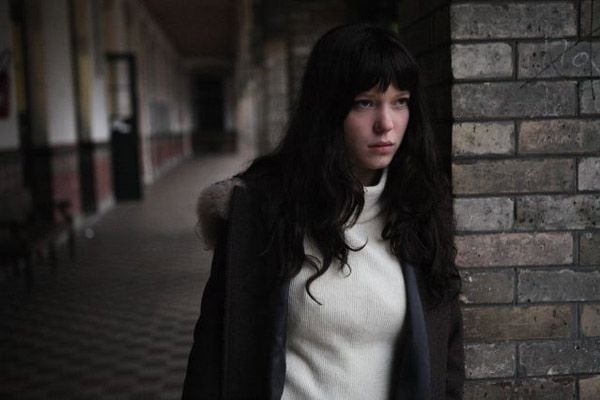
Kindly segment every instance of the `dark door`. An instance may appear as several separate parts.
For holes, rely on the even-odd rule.
[[[114,193],[117,200],[136,200],[142,198],[142,188],[140,175],[139,152],[139,139],[136,88],[136,68],[134,55],[128,53],[111,53],[107,54],[109,73],[110,122]]]

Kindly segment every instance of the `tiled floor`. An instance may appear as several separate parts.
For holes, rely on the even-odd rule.
[[[179,399],[194,327],[198,314],[201,292],[207,277],[210,255],[204,251],[194,231],[195,216],[194,211],[195,200],[201,188],[212,182],[229,176],[244,164],[244,158],[239,156],[215,156],[191,160],[172,170],[146,191],[145,201],[119,205],[111,210],[78,239],[76,259],[70,262],[62,252],[58,268],[53,273],[42,265],[38,265],[34,290],[28,296],[12,282],[4,282],[0,289],[0,400],[51,399],[63,400],[74,399]]]

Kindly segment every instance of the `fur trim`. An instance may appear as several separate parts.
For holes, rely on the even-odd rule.
[[[226,180],[215,183],[202,190],[197,202],[196,208],[198,220],[198,228],[206,249],[210,250],[215,248],[216,242],[225,226],[229,211],[229,204],[231,195],[235,186],[243,186],[243,182],[238,178],[231,178]]]

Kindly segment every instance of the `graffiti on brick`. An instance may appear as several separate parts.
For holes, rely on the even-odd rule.
[[[521,88],[536,81],[536,80],[544,75],[548,75],[548,70],[553,70],[556,76],[565,76],[565,71],[569,71],[572,75],[574,70],[580,69],[579,74],[575,70],[575,75],[581,76],[584,70],[586,75],[592,78],[600,77],[600,61],[597,60],[597,53],[599,46],[591,40],[585,42],[583,41],[600,32],[600,26],[589,33],[590,35],[573,41],[562,39],[562,49],[551,60],[546,62],[522,83]],[[543,55],[547,54],[551,45],[547,39],[545,45],[546,51]]]

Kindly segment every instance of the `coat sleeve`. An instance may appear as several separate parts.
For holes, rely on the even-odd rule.
[[[455,296],[450,305],[451,324],[450,328],[448,346],[447,370],[446,397],[449,400],[459,400],[463,398],[464,372],[464,359],[462,315],[459,300],[459,296]]]
[[[226,254],[225,250],[227,242],[226,232],[223,232],[217,241],[214,252],[210,275],[203,293],[201,305],[201,312],[194,331],[194,342],[189,357],[187,370],[183,389],[182,400],[221,399],[223,360],[223,323],[225,296],[226,264],[225,260]]]

